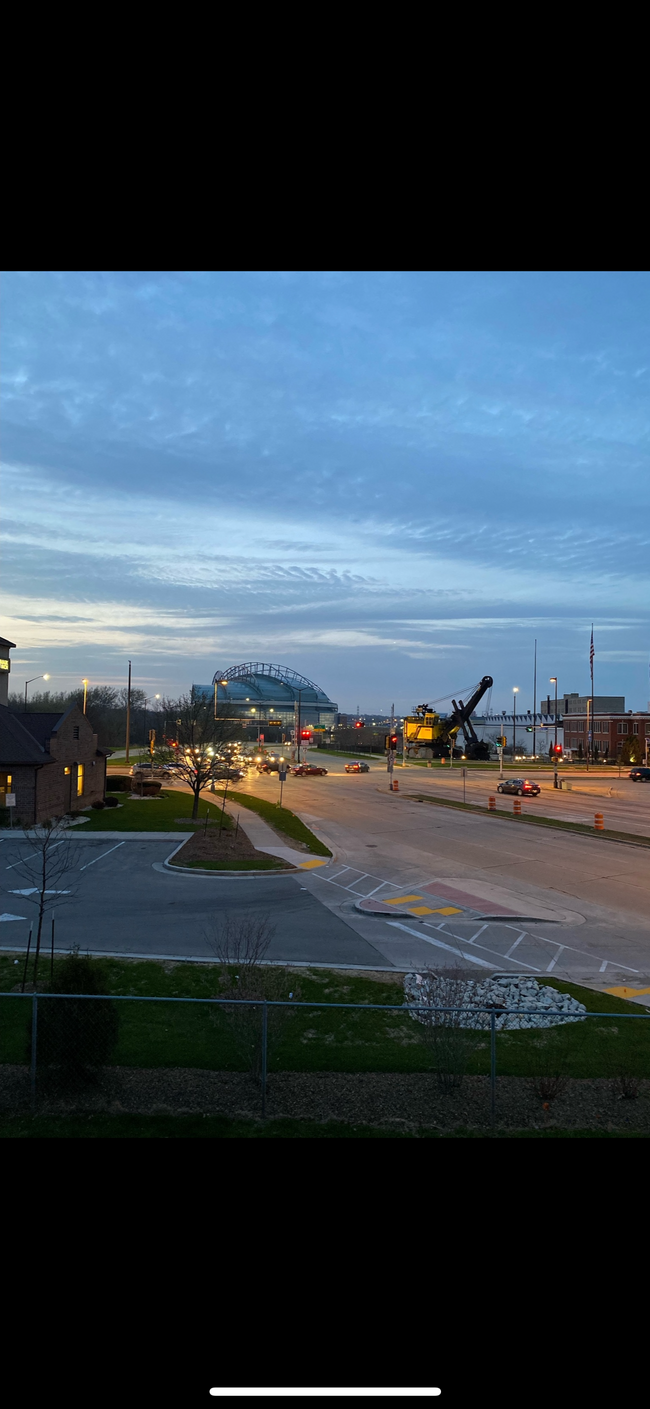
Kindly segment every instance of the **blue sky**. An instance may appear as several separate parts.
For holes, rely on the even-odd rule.
[[[596,691],[625,693],[628,707],[648,707],[650,278],[645,272],[29,272],[6,273],[3,280],[4,635],[17,642],[13,684],[47,670],[55,687],[70,688],[85,674],[94,682],[123,683],[129,655],[137,683],[152,693],[178,690],[243,660],[279,661],[318,681],[343,708],[408,710],[417,702],[460,690],[487,673],[494,675],[493,707],[507,704],[516,683],[523,706],[531,707],[533,640],[537,636],[540,689],[557,673],[561,690],[587,691],[589,632],[594,619]]]

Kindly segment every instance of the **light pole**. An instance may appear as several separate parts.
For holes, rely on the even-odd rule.
[[[516,748],[516,695],[519,691],[519,687],[513,687],[513,765],[514,763]]]
[[[26,681],[25,685],[24,706],[24,712],[27,712],[27,693],[28,685],[38,679],[50,680],[50,674],[44,674],[30,679]]]
[[[128,767],[130,759],[130,730],[131,698],[132,666],[131,659],[128,662],[128,678],[127,691],[126,714],[125,745],[125,766]]]
[[[224,687],[229,683],[225,680],[217,681],[216,679],[214,682],[214,719],[217,720],[218,692],[218,687],[220,683]]]
[[[88,684],[89,682],[87,678],[84,678],[82,682],[84,687],[83,704],[83,711],[84,715],[86,714],[87,696]]]
[[[554,788],[558,789],[557,752],[557,684],[558,684],[557,677],[550,677],[550,683],[554,683],[555,689],[554,716]]]

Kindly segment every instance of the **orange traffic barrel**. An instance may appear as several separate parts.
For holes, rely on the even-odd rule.
[[[601,813],[596,813],[594,816],[594,826],[595,830],[604,830],[604,815]]]
[[[513,804],[513,812],[515,816],[521,816],[521,801],[518,799],[514,799]]]
[[[491,795],[488,799],[488,810],[496,810],[496,797]]]
[[[392,786],[392,790],[395,791],[399,791],[399,785],[397,780],[394,780]]]

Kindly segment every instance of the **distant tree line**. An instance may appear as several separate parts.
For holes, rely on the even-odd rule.
[[[125,742],[127,703],[126,687],[118,688],[102,685],[88,688],[86,713],[98,738],[99,747],[122,748]],[[154,710],[143,690],[132,688],[131,695],[130,741],[134,747],[148,743],[148,730],[154,728],[158,739],[175,725],[174,702],[161,701]],[[36,692],[28,696],[28,712],[62,713],[76,704],[83,709],[83,688],[67,692]],[[24,696],[14,693],[9,696],[9,709],[19,715],[24,712]]]

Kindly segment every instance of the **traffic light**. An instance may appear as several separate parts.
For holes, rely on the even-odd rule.
[[[385,750],[395,751],[398,747],[399,737],[396,733],[385,735]]]
[[[526,726],[526,732],[532,733],[533,731],[533,727],[532,725],[530,726]]]
[[[354,727],[358,729],[364,727],[363,725],[363,721],[356,721]]]
[[[300,735],[301,739],[308,740],[311,736],[311,731],[308,729],[302,729]]]
[[[551,746],[552,754],[557,757],[561,757],[563,753],[563,748],[562,744],[558,743]]]
[[[507,742],[506,736],[499,736],[497,739],[497,744],[501,747],[505,747]]]

